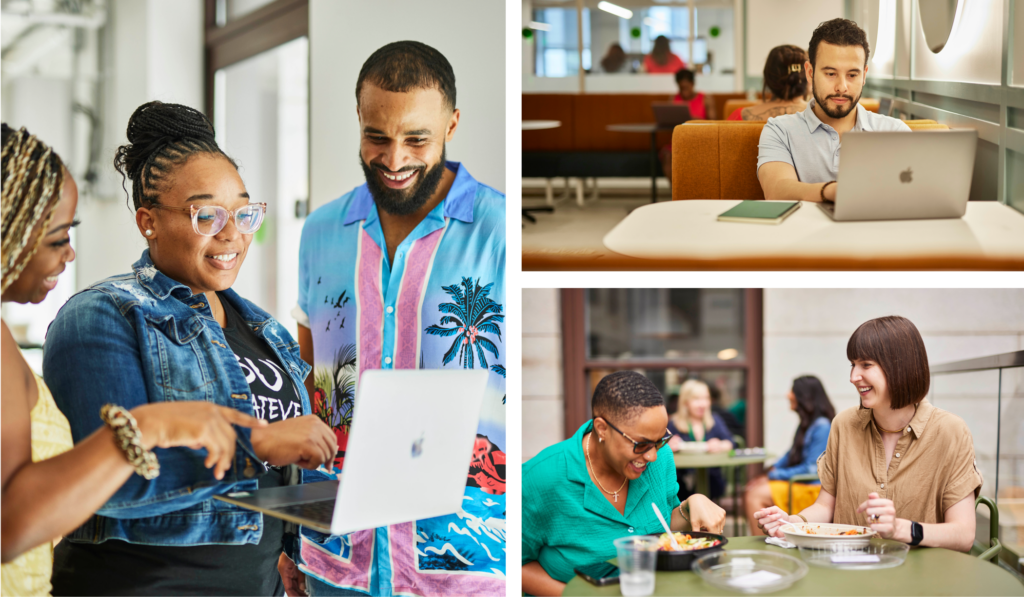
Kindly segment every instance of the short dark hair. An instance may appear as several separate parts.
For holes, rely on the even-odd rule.
[[[695,83],[695,76],[694,72],[688,69],[683,68],[675,72],[675,80],[677,84],[683,80],[687,80],[692,83]]]
[[[357,106],[359,105],[361,90],[365,81],[390,92],[403,93],[415,89],[425,89],[438,88],[448,108],[454,111],[456,104],[456,88],[454,71],[446,58],[437,50],[423,43],[414,41],[401,41],[388,44],[375,51],[362,66],[357,80],[356,91]]]
[[[645,375],[632,371],[618,371],[604,377],[596,386],[592,400],[592,412],[594,417],[611,417],[617,422],[625,423],[632,420],[647,408],[665,405],[664,397],[655,385]]]
[[[930,373],[925,345],[917,327],[909,320],[899,316],[887,316],[868,321],[859,326],[848,341],[847,356],[850,361],[861,360],[871,360],[878,364],[885,375],[892,410],[919,403],[927,395],[930,385]]]
[[[814,31],[808,49],[809,60],[812,66],[816,69],[816,54],[819,43],[824,42],[839,46],[853,46],[858,45],[864,48],[866,66],[870,53],[870,49],[866,34],[853,20],[839,18],[821,23]]]

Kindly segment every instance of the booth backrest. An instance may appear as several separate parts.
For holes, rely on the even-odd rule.
[[[764,122],[748,122],[744,126],[691,123],[676,127],[673,134],[672,179],[673,200],[692,199],[765,199],[756,174],[758,143]]]
[[[667,95],[587,94],[573,96],[575,117],[575,124],[573,146],[574,151],[650,151],[650,138],[648,134],[617,132],[608,131],[607,126],[612,124],[635,123],[654,123],[654,116],[651,103],[667,101]],[[659,147],[668,144],[671,137],[671,131],[665,131],[659,135]]]
[[[522,120],[556,120],[562,123],[560,127],[552,129],[525,131],[522,136],[522,151],[569,151],[573,149],[573,133],[575,126],[575,118],[573,100],[574,96],[567,94],[522,94]]]
[[[699,199],[765,199],[756,172],[759,139],[765,122],[759,121],[738,122],[692,121],[674,128],[672,140],[672,200]],[[933,130],[949,130],[947,125],[930,123],[918,124],[908,124],[912,131]]]
[[[649,135],[608,131],[607,126],[611,124],[640,123],[654,123],[651,103],[668,101],[668,94],[522,94],[522,120],[556,120],[562,122],[559,128],[522,132],[522,151],[649,151],[650,140]],[[707,94],[709,101],[714,103],[720,116],[725,103],[731,98],[744,97],[742,93],[732,94]],[[671,131],[658,134],[658,146],[665,146],[671,141]]]

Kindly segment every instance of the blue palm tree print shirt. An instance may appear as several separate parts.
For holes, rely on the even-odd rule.
[[[505,594],[505,196],[475,180],[461,164],[447,161],[446,167],[457,174],[447,196],[396,249],[393,264],[388,264],[386,244],[375,204],[366,184],[314,211],[305,222],[300,248],[299,299],[295,317],[312,331],[314,350],[314,412],[334,429],[340,447],[334,470],[342,470],[358,376],[367,369],[463,368],[486,369],[491,373],[481,415],[462,508],[457,514],[329,538],[304,530],[301,542],[301,570],[331,584],[372,594],[452,595]],[[392,489],[414,498],[419,488],[405,486],[397,478]]]

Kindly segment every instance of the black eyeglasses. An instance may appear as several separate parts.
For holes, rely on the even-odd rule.
[[[614,430],[622,435],[628,440],[633,443],[633,452],[636,454],[644,454],[652,448],[658,450],[662,447],[667,444],[672,435],[667,429],[664,437],[657,441],[651,441],[647,440],[638,442],[616,427],[605,418],[600,417]]]

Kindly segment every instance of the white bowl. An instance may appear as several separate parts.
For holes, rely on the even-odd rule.
[[[798,547],[814,547],[827,543],[839,543],[850,546],[866,546],[877,533],[869,527],[841,524],[819,523],[787,523],[780,528],[787,541],[794,544]],[[839,533],[851,530],[856,529],[865,533],[857,535],[839,535]],[[809,530],[817,531],[817,533],[806,532]]]

